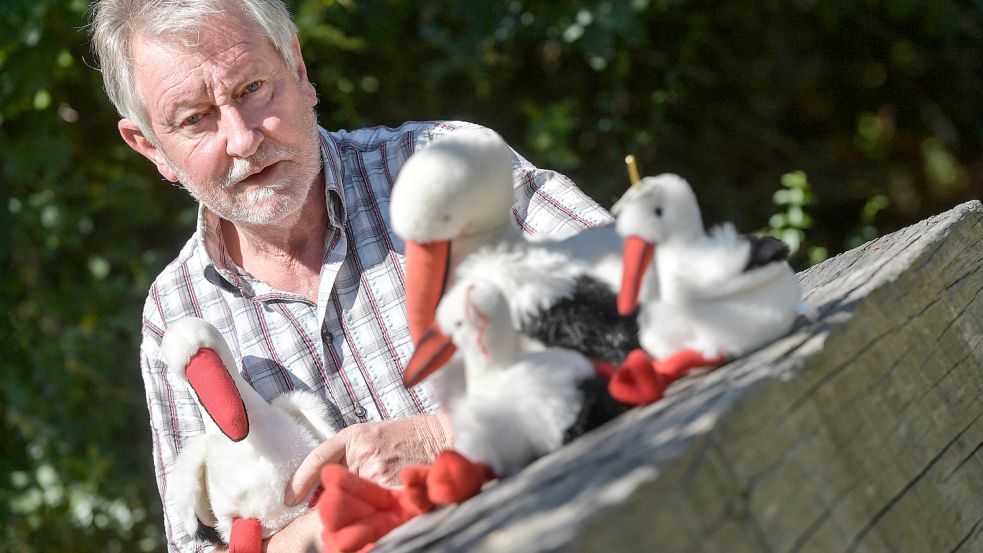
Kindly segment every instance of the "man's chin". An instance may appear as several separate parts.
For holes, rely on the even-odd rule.
[[[261,204],[274,199],[283,188],[282,186],[272,185],[270,186],[264,186],[251,189],[246,192],[246,196],[249,204],[254,205]]]
[[[253,206],[252,208],[234,213],[234,218],[229,218],[230,222],[259,226],[269,226],[276,225],[282,222],[299,209],[290,209],[291,206],[280,203],[276,205],[271,205]]]
[[[290,199],[273,195],[267,198],[250,202],[246,205],[216,205],[210,202],[205,202],[205,207],[217,216],[234,224],[241,224],[253,226],[263,226],[274,225],[284,220],[292,213],[299,210],[300,206]]]

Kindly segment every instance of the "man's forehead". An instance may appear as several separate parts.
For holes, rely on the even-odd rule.
[[[136,32],[131,43],[131,54],[134,58],[134,65],[140,65],[144,56],[157,58],[151,63],[159,63],[173,56],[177,62],[200,64],[210,62],[214,64],[231,66],[239,62],[238,58],[246,54],[279,56],[271,42],[263,34],[258,32],[253,23],[241,17],[221,17],[216,15],[205,18],[195,29],[179,33],[171,33],[156,35]]]
[[[231,8],[221,12],[206,13],[197,18],[187,20],[177,27],[159,23],[142,25],[137,23],[134,35],[134,40],[154,41],[194,50],[212,47],[230,42],[235,42],[260,37],[264,35],[257,23],[245,15],[239,10]]]
[[[225,86],[235,86],[241,78],[250,78],[250,74],[274,71],[283,61],[270,41],[261,35],[230,32],[226,29],[211,29],[219,32],[208,32],[204,28],[193,46],[181,37],[164,36],[150,37],[136,35],[131,44],[134,74],[142,95],[147,103],[148,111],[163,111],[182,101],[195,101],[195,97],[218,92]]]
[[[263,48],[261,41],[253,41],[249,39],[218,41],[191,46],[182,44],[179,38],[161,37],[145,38],[135,37],[131,49],[134,68],[139,71],[156,70],[162,73],[182,69],[186,70],[208,66],[225,69],[236,68],[245,63],[262,63],[266,61],[266,54],[276,54]]]

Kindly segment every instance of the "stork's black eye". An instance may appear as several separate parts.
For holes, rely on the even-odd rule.
[[[654,212],[657,217],[661,217],[663,214],[663,210],[661,206],[655,208]]]

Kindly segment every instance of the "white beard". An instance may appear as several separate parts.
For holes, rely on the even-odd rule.
[[[279,187],[275,186],[270,186],[247,191],[246,195],[250,203],[257,203],[272,198],[277,192]]]

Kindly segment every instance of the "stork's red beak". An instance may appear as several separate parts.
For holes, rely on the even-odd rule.
[[[212,419],[225,435],[235,443],[243,439],[249,434],[249,421],[243,401],[229,372],[217,352],[208,348],[201,348],[190,360],[186,367],[186,375],[201,404]]]
[[[647,242],[638,236],[629,236],[624,240],[622,281],[617,301],[619,313],[623,316],[630,316],[636,312],[638,305],[638,298],[641,285],[645,272],[651,263],[654,255],[655,245]]]
[[[444,365],[455,353],[456,347],[448,336],[443,333],[438,326],[433,325],[421,338],[417,343],[415,352],[407,364],[403,379],[406,387],[415,386]]]
[[[443,294],[447,280],[450,257],[450,241],[439,241],[422,244],[406,240],[405,254],[407,283],[406,281],[408,323],[411,336],[415,343],[419,343],[425,333],[434,323],[437,306]]]

